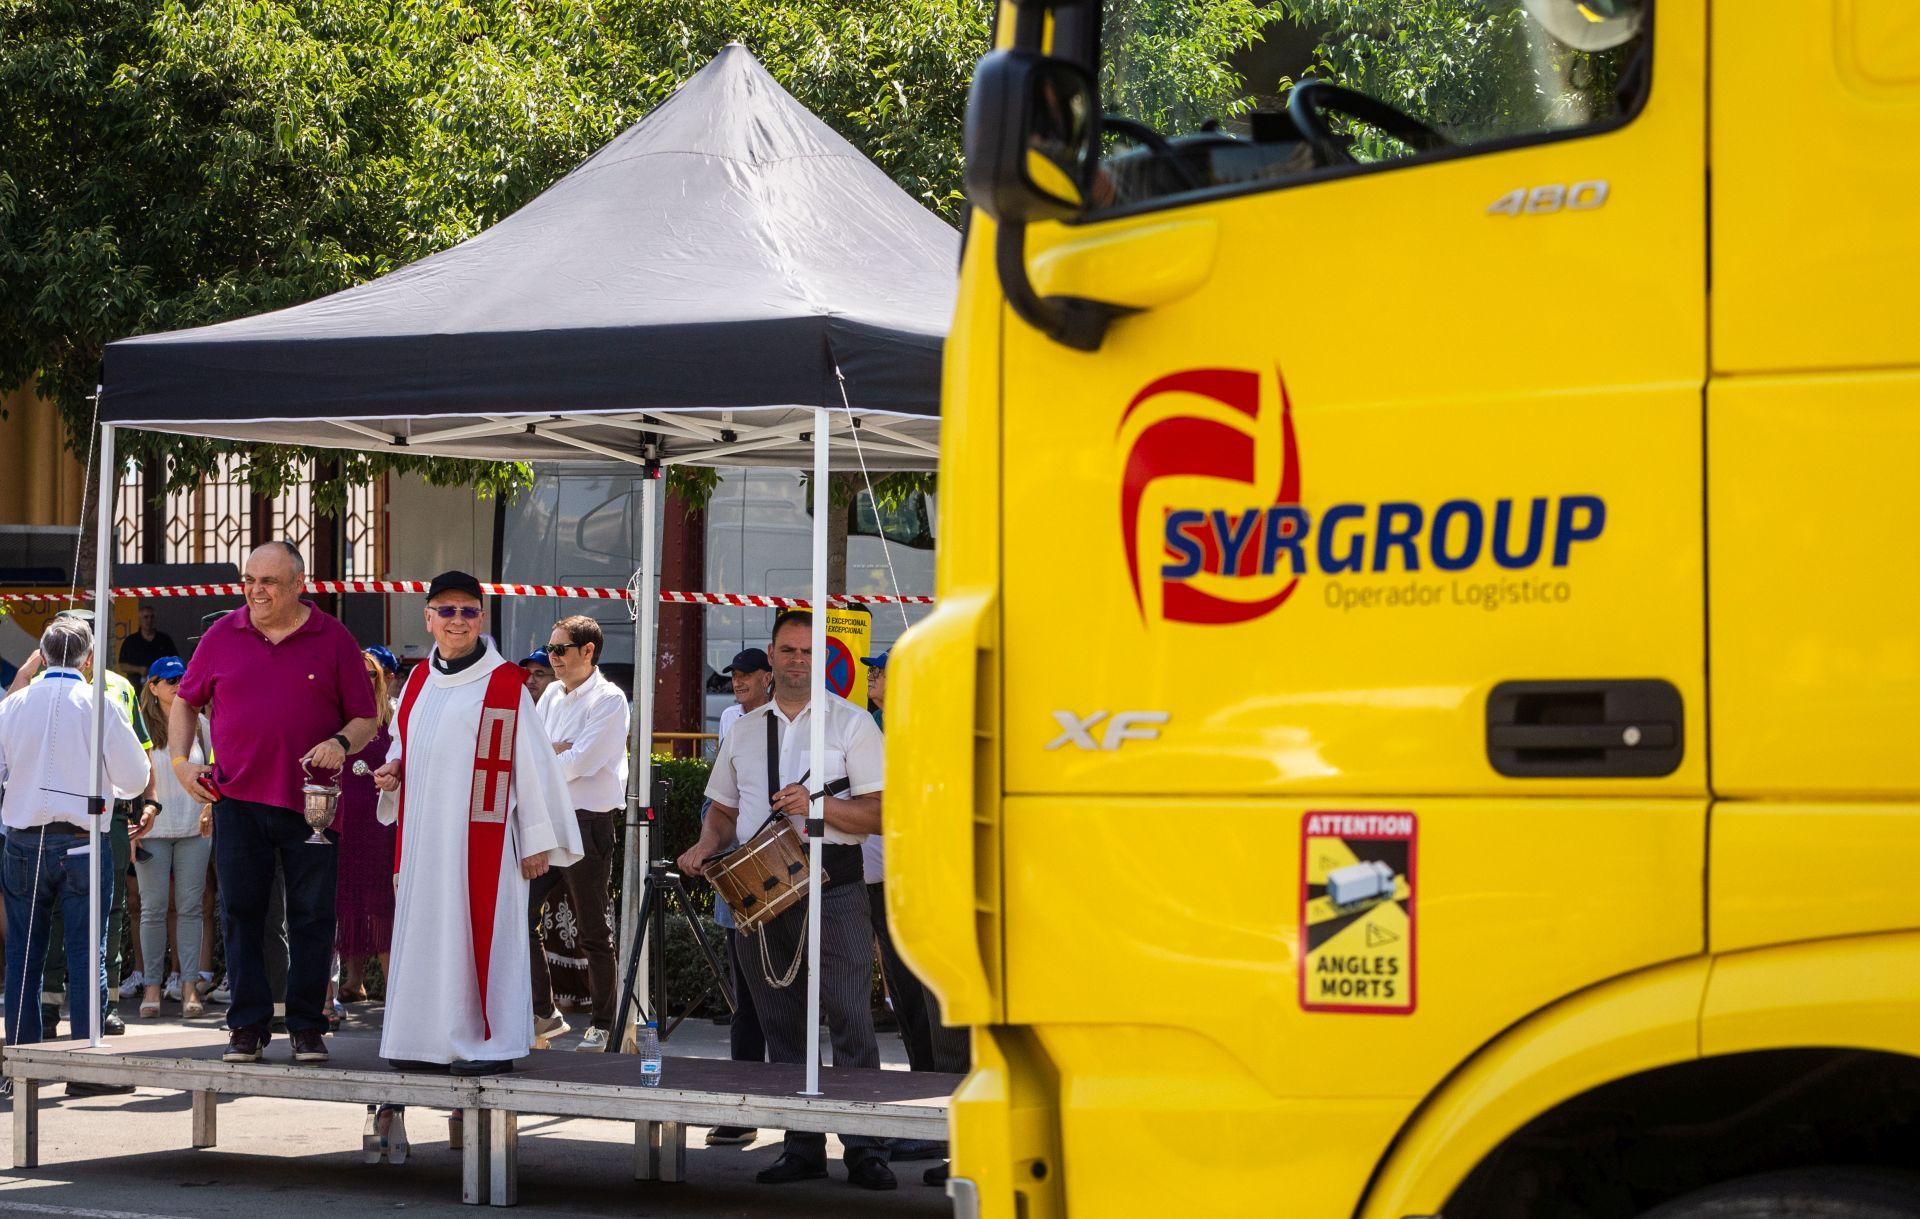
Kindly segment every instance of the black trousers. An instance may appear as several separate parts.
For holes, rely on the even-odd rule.
[[[766,1062],[766,1040],[753,999],[752,990],[747,986],[743,969],[743,959],[739,956],[741,938],[736,928],[726,928],[726,945],[735,1005],[729,1026],[730,1058],[735,1061]],[[758,969],[757,948],[754,967]]]
[[[299,813],[274,806],[228,799],[214,804],[216,865],[224,908],[223,926],[232,997],[226,1027],[267,1029],[272,1018],[273,990],[268,971],[266,944],[276,863],[284,878],[288,956],[286,994],[288,1030],[326,1030],[325,1002],[335,935],[335,893],[338,851],[336,832],[327,831],[329,846],[305,842],[311,831]]]
[[[965,1074],[970,1068],[970,1047],[966,1028],[942,1025],[937,1000],[900,957],[893,943],[887,921],[883,882],[866,885],[872,924],[880,947],[882,968],[898,1019],[911,1070]]]
[[[557,886],[565,892],[576,920],[578,940],[587,962],[592,1005],[592,1027],[611,1031],[616,1012],[618,971],[610,909],[610,877],[616,842],[616,811],[576,810],[584,849],[583,858],[564,868],[552,868],[529,884],[529,910],[533,923],[529,941],[533,1006],[537,1015],[551,1015],[556,1011],[541,929],[540,911]]]
[[[863,886],[856,881],[827,886],[821,895],[822,945],[821,1013],[830,1033],[834,1067],[880,1067],[870,1005],[873,938]],[[771,1061],[792,1064],[805,1062],[808,1036],[806,1021],[807,971],[804,960],[789,987],[773,987],[761,959],[759,940],[765,940],[772,969],[783,972],[799,953],[805,953],[806,906],[804,902],[765,924],[755,936],[738,937],[735,956],[760,1017]],[[790,1130],[785,1133],[784,1151],[816,1163],[825,1162],[825,1134]],[[885,1141],[871,1136],[841,1134],[841,1141],[850,1164],[864,1156],[890,1154]],[[850,875],[860,875],[857,852],[852,860]]]

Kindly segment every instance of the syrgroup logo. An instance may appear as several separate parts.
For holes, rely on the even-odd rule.
[[[1327,580],[1319,595],[1328,607],[1343,610],[1431,606],[1444,600],[1485,609],[1568,601],[1573,589],[1569,580],[1507,575],[1541,566],[1568,568],[1576,546],[1600,539],[1608,518],[1605,501],[1589,494],[1447,499],[1430,507],[1414,501],[1340,502],[1313,511],[1302,504],[1301,454],[1287,388],[1277,371],[1269,389],[1252,369],[1193,369],[1162,376],[1135,394],[1121,415],[1116,434],[1126,443],[1121,473],[1121,532],[1134,598],[1144,621],[1156,608],[1141,571],[1142,518],[1155,483],[1174,479],[1160,501],[1206,488],[1204,500],[1161,502],[1158,616],[1168,622],[1215,625],[1251,622],[1285,605],[1308,573],[1339,577],[1465,572],[1488,560],[1501,571],[1489,579],[1456,578],[1446,585],[1422,580]]]
[[[1122,533],[1135,600],[1144,618],[1147,611],[1140,574],[1138,537],[1141,501],[1154,481],[1184,476],[1203,476],[1246,487],[1237,511],[1188,509],[1168,512],[1163,525],[1168,551],[1184,559],[1161,567],[1161,614],[1168,621],[1211,624],[1239,623],[1261,617],[1285,603],[1298,586],[1298,572],[1281,587],[1242,599],[1210,593],[1192,582],[1203,574],[1237,580],[1273,575],[1278,552],[1300,528],[1300,462],[1284,382],[1277,383],[1278,399],[1267,415],[1277,414],[1277,438],[1279,458],[1269,504],[1248,508],[1245,503],[1261,493],[1255,485],[1263,421],[1259,374],[1248,370],[1202,369],[1174,373],[1156,380],[1136,394],[1123,413],[1118,428],[1123,433],[1138,410],[1160,398],[1185,394],[1212,401],[1241,417],[1232,422],[1198,414],[1170,414],[1143,427],[1135,437],[1125,459],[1121,503]]]

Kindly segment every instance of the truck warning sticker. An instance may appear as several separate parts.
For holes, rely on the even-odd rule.
[[[1415,915],[1417,822],[1414,814],[1310,812],[1304,816],[1302,830],[1301,948],[1300,1001],[1303,1010],[1363,1014],[1404,1015],[1414,1011],[1416,995]]]

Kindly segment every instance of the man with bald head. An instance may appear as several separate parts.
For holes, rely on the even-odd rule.
[[[272,542],[249,554],[242,578],[246,604],[216,621],[203,636],[181,681],[169,720],[170,762],[185,788],[214,803],[215,855],[225,910],[224,931],[231,992],[228,1062],[260,1062],[269,1041],[273,1004],[264,955],[269,898],[277,862],[284,876],[289,951],[285,1016],[295,1062],[327,1062],[325,998],[332,955],[337,852],[332,830],[329,845],[312,844],[301,811],[304,781],[336,782],[345,758],[363,748],[376,732],[374,693],[359,647],[345,626],[302,597],[306,575],[299,551],[287,542]],[[213,764],[192,763],[186,755],[200,713],[210,716]]]

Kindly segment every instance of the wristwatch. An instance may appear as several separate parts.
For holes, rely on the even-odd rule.
[[[332,735],[330,739],[338,742],[344,752],[351,753],[351,747],[347,737],[341,733],[337,733]]]
[[[163,810],[163,806],[160,801],[151,798],[142,800],[140,807],[143,815],[150,810],[157,816]]]

